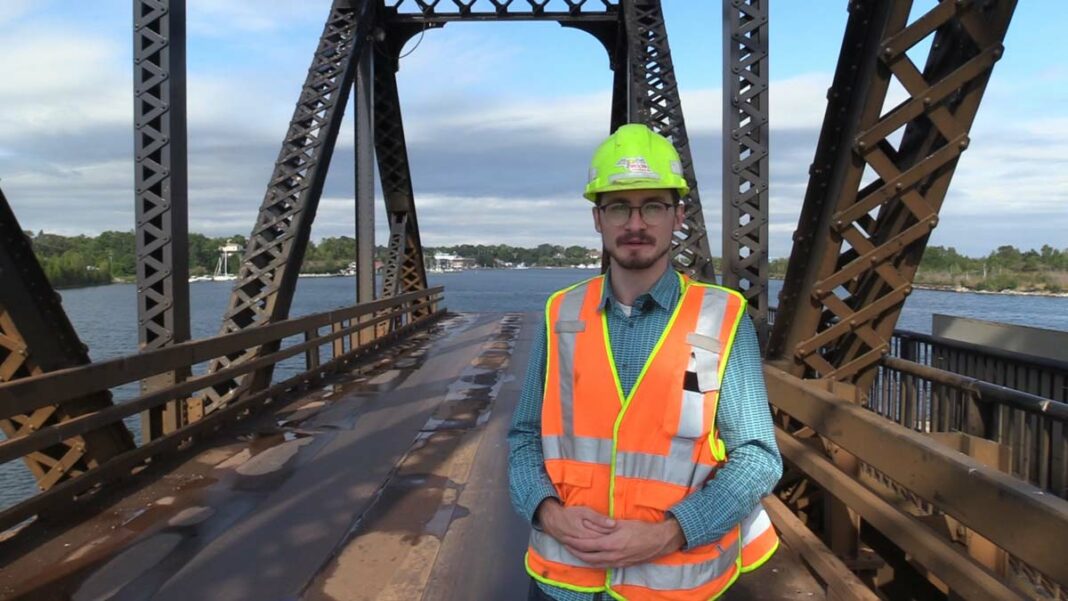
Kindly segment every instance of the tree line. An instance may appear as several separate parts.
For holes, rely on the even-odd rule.
[[[981,258],[965,256],[952,247],[930,246],[925,251],[917,278],[917,282],[983,289],[1030,287],[1058,291],[1068,288],[1068,249],[1057,249],[1047,244],[1038,249],[1023,250],[1004,244]],[[65,236],[42,232],[27,232],[37,257],[53,285],[57,287],[81,286],[133,280],[136,276],[136,241],[134,232],[107,231],[95,236]],[[544,244],[529,248],[506,245],[461,245],[423,248],[428,264],[436,253],[452,254],[473,260],[476,266],[488,268],[522,264],[531,267],[566,267],[599,263],[600,251],[576,245],[568,246]],[[334,273],[345,268],[355,259],[356,240],[351,236],[327,237],[307,245],[302,268],[304,273]],[[233,244],[243,251],[248,240],[243,236],[210,237],[192,232],[189,236],[189,269],[192,276],[214,273],[222,245]],[[770,260],[769,271],[772,277],[782,277],[786,272],[787,258]],[[230,259],[230,273],[240,266],[240,252]],[[376,259],[384,261],[388,250],[382,246],[376,246]]]

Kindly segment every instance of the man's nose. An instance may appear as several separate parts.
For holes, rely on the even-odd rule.
[[[627,230],[638,230],[645,229],[646,225],[642,218],[640,209],[632,207],[629,214],[627,222],[624,225]]]

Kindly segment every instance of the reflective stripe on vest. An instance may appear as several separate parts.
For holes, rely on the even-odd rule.
[[[546,305],[547,361],[542,418],[542,445],[546,469],[565,506],[586,506],[620,519],[659,521],[670,507],[705,484],[725,458],[723,444],[714,431],[720,382],[739,321],[744,312],[744,300],[736,293],[721,288],[694,283],[681,276],[681,294],[673,314],[629,395],[624,398],[614,366],[606,321],[600,306],[604,277],[597,277],[552,295]],[[617,598],[642,599],[657,591],[671,591],[666,598],[685,600],[718,597],[748,565],[747,559],[757,556],[742,544],[778,542],[760,506],[746,520],[715,543],[666,555],[648,564],[606,571],[588,566],[546,533],[533,531],[526,566],[533,578],[572,590],[587,591],[611,589]],[[760,553],[758,566],[771,554]]]

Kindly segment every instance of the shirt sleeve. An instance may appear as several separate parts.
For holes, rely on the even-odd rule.
[[[763,374],[759,346],[753,324],[747,314],[741,320],[727,364],[718,404],[717,425],[727,452],[728,460],[704,487],[683,499],[669,510],[680,524],[688,549],[716,541],[752,511],[762,497],[770,493],[782,474],[782,461],[777,447]]]
[[[541,440],[541,415],[545,376],[547,339],[544,320],[542,321],[532,347],[526,375],[507,438],[509,446],[509,484],[511,501],[516,511],[533,525],[536,508],[548,497],[559,497],[545,469]]]

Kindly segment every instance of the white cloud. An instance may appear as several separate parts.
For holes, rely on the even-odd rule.
[[[60,136],[130,121],[132,112],[131,72],[124,64],[122,51],[112,40],[82,33],[78,31],[59,28],[46,31],[27,31],[5,44],[5,60],[0,63],[0,97],[3,109],[0,113],[0,136],[6,144],[13,144],[23,139],[44,136]]]

